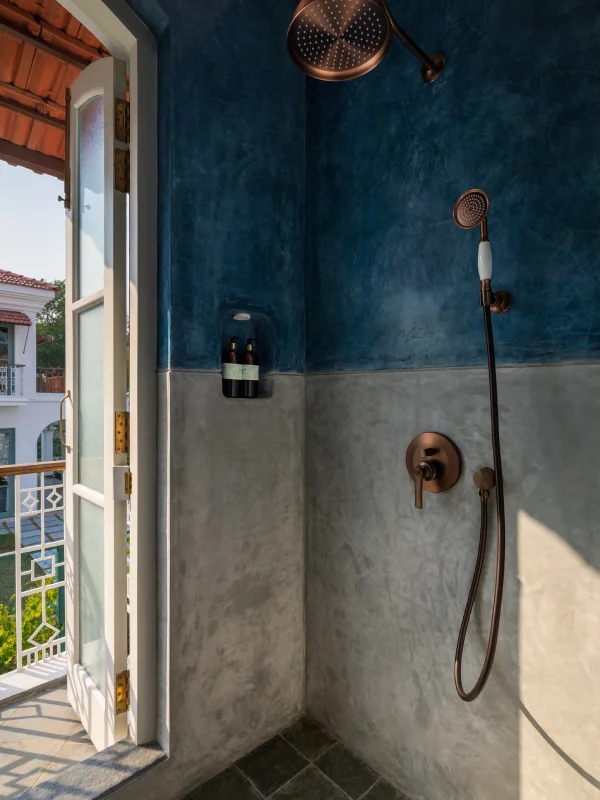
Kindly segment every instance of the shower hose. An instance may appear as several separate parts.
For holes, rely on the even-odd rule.
[[[454,673],[456,689],[462,700],[470,702],[476,699],[483,689],[489,677],[493,665],[499,630],[503,591],[505,556],[505,521],[503,481],[499,435],[499,423],[496,370],[491,314],[489,305],[483,305],[488,364],[493,458],[494,463],[497,513],[497,554],[496,577],[490,633],[482,670],[473,688],[467,693],[462,686],[462,667],[463,651],[469,622],[483,570],[487,539],[489,490],[480,489],[481,513],[481,521],[479,546],[474,574],[459,634],[456,651]]]

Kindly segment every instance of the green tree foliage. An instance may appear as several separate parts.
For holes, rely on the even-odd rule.
[[[53,299],[48,302],[37,317],[37,332],[51,340],[37,348],[37,367],[65,367],[65,280],[55,280],[52,284],[58,288]]]
[[[16,669],[16,618],[8,607],[0,604],[0,675]],[[28,639],[32,635],[42,622],[42,593],[28,596],[25,601],[22,618],[23,638],[24,648]],[[47,591],[46,597],[48,622],[56,627],[60,627],[58,623],[59,612],[58,589]],[[51,630],[46,628],[36,638],[37,643],[41,644],[48,640],[52,634]]]

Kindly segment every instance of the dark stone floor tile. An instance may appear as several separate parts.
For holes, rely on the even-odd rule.
[[[319,757],[323,752],[336,743],[336,740],[319,725],[313,721],[307,718],[300,718],[280,735],[285,739],[304,755],[308,759],[312,761]]]
[[[273,795],[271,800],[347,800],[347,796],[315,767],[311,765]]]
[[[245,777],[234,767],[230,767],[191,792],[187,796],[186,800],[256,800],[261,797],[259,794]]]
[[[242,771],[264,795],[269,795],[293,777],[308,764],[307,760],[302,756],[287,742],[278,735],[237,762],[237,765]]]
[[[375,784],[379,777],[370,768],[341,745],[336,744],[321,756],[315,763],[331,780],[339,786],[354,800],[360,797]]]
[[[364,796],[363,800],[409,800],[409,798],[403,793],[382,779],[380,779],[376,785]]]

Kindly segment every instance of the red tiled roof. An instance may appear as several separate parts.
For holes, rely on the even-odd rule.
[[[57,291],[58,287],[43,281],[24,276],[5,270],[0,270],[0,284],[9,284],[33,288]]]
[[[23,163],[35,171],[61,177],[64,167],[65,125],[65,92],[86,65],[109,54],[105,47],[56,0],[0,0],[0,158],[14,164]]]
[[[10,310],[0,310],[0,323],[14,324],[15,325],[31,326],[32,322],[28,315],[22,312]]]

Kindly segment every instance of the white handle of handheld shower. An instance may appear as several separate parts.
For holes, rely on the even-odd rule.
[[[492,276],[492,254],[490,242],[486,240],[479,243],[478,260],[478,267],[480,280],[489,280]]]

